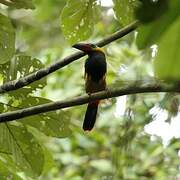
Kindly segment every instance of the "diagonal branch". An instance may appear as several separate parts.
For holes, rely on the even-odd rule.
[[[41,79],[42,78],[53,72],[54,72],[59,69],[82,57],[85,56],[85,53],[79,52],[77,52],[47,67],[41,69],[36,72],[35,72],[17,80],[10,81],[0,86],[0,94],[15,90],[21,88],[30,84],[31,83]],[[105,38],[97,43],[96,44],[100,47],[104,46],[124,36],[128,34],[137,28],[139,23],[137,22],[139,21],[136,21],[132,23],[118,31],[108,37]]]
[[[4,4],[4,5],[12,7],[10,6],[12,6],[12,2],[5,0],[0,0],[0,4]]]
[[[33,106],[35,107],[30,107],[23,109],[15,111],[0,114],[0,123],[5,122],[16,120],[21,118],[30,116],[55,110],[69,107],[81,105],[97,99],[105,99],[120,96],[132,94],[141,93],[163,92],[180,92],[180,84],[179,82],[175,83],[176,82],[170,84],[163,82],[158,82],[146,84],[139,83],[135,82],[128,86],[123,87],[121,88],[113,89],[109,89],[106,91],[102,91],[97,93],[91,94],[91,96],[86,95],[74,98],[72,100],[58,101],[41,105]]]

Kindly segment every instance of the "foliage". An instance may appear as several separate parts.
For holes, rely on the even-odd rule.
[[[150,23],[146,24],[139,29],[139,33],[143,35],[144,36],[138,36],[137,39],[137,43],[139,48],[144,48],[151,45],[156,44],[154,43],[158,42],[159,38],[161,38],[166,31],[167,30],[171,27],[170,25],[174,22],[175,22],[179,15],[180,4],[178,2],[180,1],[176,0],[174,1],[169,1],[168,6],[168,11],[154,21]]]
[[[1,2],[3,4],[13,8],[18,8],[18,9],[22,8],[27,9],[34,9],[35,8],[33,4],[32,0],[15,0],[17,1],[13,0],[5,0]]]
[[[122,107],[122,98],[103,101],[95,129],[90,133],[84,133],[81,128],[82,121],[85,110],[85,106],[76,107],[27,117],[20,120],[0,124],[0,179],[62,179],[168,179],[179,178],[179,163],[178,152],[180,148],[180,143],[174,138],[166,148],[157,136],[148,136],[143,127],[155,119],[156,114],[150,113],[153,108],[164,110],[168,115],[165,120],[171,125],[173,118],[178,116],[180,98],[178,94],[172,94],[158,93],[160,94],[136,95],[124,96],[126,104]],[[79,41],[95,41],[106,36],[137,19],[142,23],[137,33],[131,33],[125,37],[105,48],[108,61],[108,68],[107,81],[109,86],[114,88],[134,82],[143,81],[144,83],[158,79],[179,80],[179,73],[180,55],[178,51],[180,40],[179,30],[180,24],[180,5],[178,0],[168,1],[161,0],[157,1],[145,0],[113,0],[114,7],[105,7],[96,0],[45,0],[41,1],[21,0],[2,0],[0,6],[0,84],[24,77],[42,68],[71,53],[70,45]],[[77,61],[53,74],[20,89],[0,95],[0,109],[1,113],[51,102],[57,100],[70,98],[84,93],[83,72],[79,71],[83,68],[83,62]],[[150,48],[154,44],[158,45],[156,51]],[[123,108],[123,112],[118,114]]]
[[[123,25],[127,25],[135,20],[134,13],[136,7],[138,2],[137,0],[134,1],[130,0],[126,1],[128,0],[115,0],[113,1],[114,3],[114,8],[115,14],[117,18],[121,23]]]
[[[14,29],[9,19],[5,16],[1,14],[0,15],[0,43],[1,41],[0,48],[0,60],[1,60],[0,64],[2,64],[8,61],[10,61],[10,60],[14,54],[15,52],[15,34]]]
[[[180,16],[171,26],[165,33],[163,37],[158,43],[159,49],[159,53],[158,53],[154,64],[155,68],[155,72],[157,72],[157,76],[163,79],[165,79],[178,80],[180,77],[180,73],[177,67],[180,65],[180,52],[175,48],[169,48],[172,47],[178,47],[178,46],[180,42],[179,32],[180,26]],[[173,63],[169,61],[169,59],[173,60]],[[165,50],[170,49],[167,51]],[[171,74],[168,73],[171,72]]]
[[[74,0],[69,0],[63,10],[61,16],[61,27],[65,36],[70,43],[72,44],[78,41],[86,40],[92,33],[94,28],[94,25],[98,17],[97,11],[98,11],[97,7],[97,3],[96,0],[89,0],[85,2],[82,0],[78,1]]]

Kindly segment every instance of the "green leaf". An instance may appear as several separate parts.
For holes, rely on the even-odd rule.
[[[18,121],[24,124],[24,125],[28,125],[33,127],[48,136],[58,137],[60,138],[69,136],[71,133],[71,131],[69,127],[70,121],[69,123],[70,119],[69,111],[67,111],[59,110],[50,112],[44,113],[42,113],[37,115],[31,116],[24,118],[20,121]],[[53,101],[43,98],[39,97],[28,96],[26,95],[21,95],[19,99],[14,100],[14,98],[9,98],[11,99],[7,101],[9,102],[4,104],[0,101],[0,112],[3,112],[12,111],[20,109],[34,106],[53,102]],[[3,151],[7,152],[7,149],[5,145]]]
[[[63,10],[60,19],[61,17],[61,23],[60,21],[61,28],[64,34],[66,39],[72,44],[79,41],[85,40],[90,37],[90,36],[93,32],[95,22],[98,16],[97,15],[97,5],[96,0],[85,0],[87,1],[82,0],[76,1],[78,0],[69,0]]]
[[[22,8],[27,9],[35,9],[34,5],[33,4],[32,0],[7,0],[9,1],[5,0],[5,2],[1,4],[4,4],[10,7],[14,7],[18,9]]]
[[[12,157],[12,154],[9,154],[4,152],[0,152],[0,159],[5,166],[9,168],[7,169],[11,172],[16,173],[21,171],[16,164],[15,162],[14,164],[14,161]]]
[[[14,75],[14,79],[18,79],[19,78],[18,75],[20,72],[20,77],[24,77],[43,68],[44,68],[44,66],[41,61],[35,58],[28,56],[19,55],[18,57],[17,55],[13,63],[13,67],[15,70],[16,71]],[[32,90],[37,88],[40,89],[46,86],[46,78],[43,78],[39,80],[28,85],[28,89],[30,87]]]
[[[62,111],[54,111],[46,113],[43,113],[35,116],[31,116],[23,119],[21,122],[26,125],[30,125],[30,126],[34,127],[45,134],[49,136],[58,137],[67,137],[71,132],[69,128],[69,122],[70,118],[68,113],[66,111],[60,110]],[[49,100],[44,98],[36,97],[27,97],[25,102],[24,100],[20,105],[22,107],[31,107],[35,105],[38,105],[53,102]]]
[[[152,22],[141,26],[138,30],[137,43],[138,47],[141,49],[154,44],[168,29],[171,25],[178,17],[180,14],[180,5],[179,0],[172,0],[174,1],[169,1],[169,8],[168,10],[165,14],[155,21]]]
[[[20,168],[22,171],[26,172],[29,176],[34,177],[39,176],[41,173],[43,169],[44,161],[44,157],[43,152],[40,146],[32,135],[33,134],[29,133],[25,127],[18,126],[7,124],[9,123],[3,123],[5,124],[0,124],[0,132],[1,136],[0,141],[0,150],[4,150],[2,151],[7,154],[12,154],[12,157],[16,166]]]
[[[13,173],[15,172],[11,172],[8,168],[10,167],[6,166],[6,164],[4,162],[0,161],[0,179],[3,180],[11,179],[16,180],[22,180],[22,178],[21,178],[15,174]]]
[[[28,126],[28,131],[32,133],[34,137],[39,141],[37,142],[41,145],[44,155],[44,165],[43,170],[41,174],[41,176],[45,175],[45,174],[49,173],[50,169],[51,169],[55,166],[56,166],[55,162],[53,158],[53,154],[49,151],[47,146],[44,146],[45,143],[50,141],[49,140],[48,138],[47,140],[47,136],[44,135],[35,128],[29,127]]]
[[[9,18],[1,14],[0,15],[0,64],[3,64],[9,61],[13,56],[15,52],[15,34],[14,29],[11,23]]]
[[[41,61],[35,58],[32,58],[31,56],[19,55],[18,55],[9,62],[0,66],[0,72],[3,76],[4,78],[4,82],[7,82],[11,80],[16,80],[20,78],[24,77],[34,72],[35,72],[44,67],[44,66],[41,62]],[[22,93],[29,93],[38,88],[39,89],[44,87],[45,85],[46,87],[46,78],[44,78],[42,79],[37,81],[33,83],[32,83],[26,87],[14,92],[9,92],[9,94],[16,96],[18,91]]]
[[[49,170],[55,166],[55,162],[54,161],[51,152],[50,154],[50,150],[49,152],[48,149],[43,146],[44,156],[45,157],[45,161],[42,174],[50,173],[49,172]]]
[[[114,4],[114,9],[113,7],[116,16],[120,23],[124,26],[130,23],[134,20],[134,8],[136,7],[137,1],[138,0],[133,1],[131,0],[113,0]]]
[[[169,28],[164,34],[161,38],[158,44],[158,52],[154,62],[155,73],[158,78],[165,79],[172,79],[179,80],[180,78],[180,73],[179,69],[180,65],[180,53],[179,49],[180,39],[180,32],[179,34],[180,26],[180,16]]]

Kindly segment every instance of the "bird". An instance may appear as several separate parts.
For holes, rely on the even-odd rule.
[[[84,52],[88,55],[88,58],[86,59],[84,67],[85,71],[84,78],[85,76],[85,90],[89,95],[96,92],[105,90],[106,88],[106,78],[107,68],[106,57],[104,52],[103,49],[94,44],[90,43],[78,43],[71,46],[73,47]],[[97,112],[98,110],[98,106],[100,102],[100,100],[94,100],[96,101],[89,102],[87,108],[84,119],[83,126],[83,130],[86,131],[91,131],[93,128],[96,121]]]

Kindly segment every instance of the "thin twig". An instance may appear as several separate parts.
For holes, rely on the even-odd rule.
[[[70,100],[60,101],[58,101],[41,105],[33,106],[35,107],[30,107],[19,110],[14,111],[1,114],[0,115],[0,123],[19,119],[24,117],[28,117],[29,116],[47,112],[59,109],[75,106],[84,104],[94,100],[101,99],[105,99],[119,96],[132,94],[141,93],[163,92],[180,92],[180,87],[179,83],[170,84],[162,82],[156,83],[150,83],[145,85],[141,83],[142,84],[137,84],[137,82],[135,82],[130,85],[122,88],[113,89],[109,89],[106,91],[102,91],[97,93],[91,94],[91,96],[86,95],[74,98]]]
[[[17,80],[10,81],[0,86],[0,94],[15,90],[21,88],[30,84],[31,83],[41,79],[42,78],[53,72],[54,72],[59,69],[82,57],[85,56],[85,53],[79,52],[77,52],[61,60],[60,60],[53,64],[47,67],[41,69],[36,72],[33,73]],[[106,38],[105,38],[97,43],[98,46],[101,47],[106,45],[128,34],[137,28],[139,23],[137,22],[139,21],[136,21],[125,27],[113,34]]]

